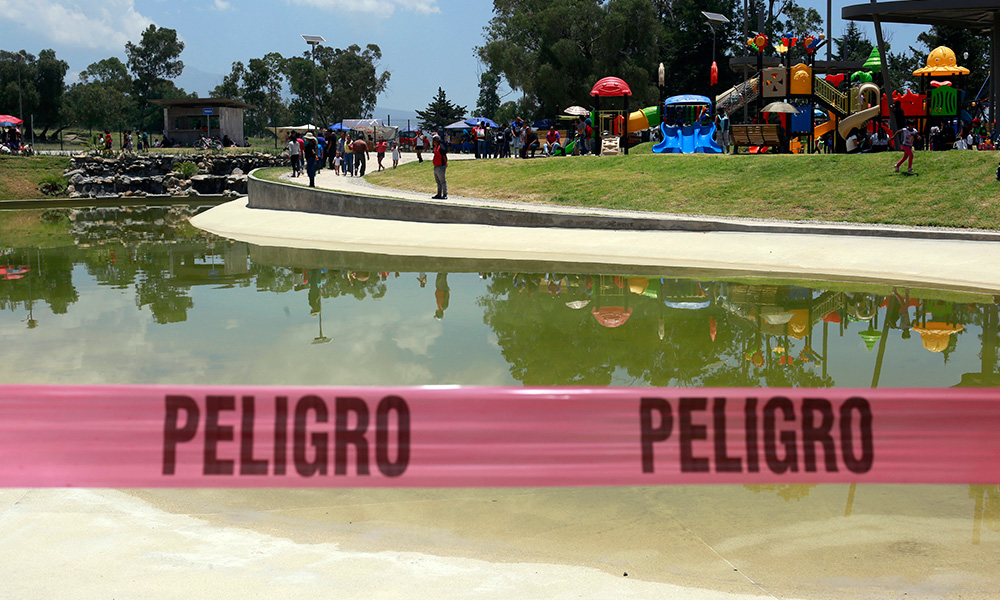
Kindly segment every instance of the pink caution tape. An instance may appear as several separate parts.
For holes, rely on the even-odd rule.
[[[0,386],[0,485],[8,487],[417,487],[641,485],[727,483],[834,483],[838,482],[1000,484],[1000,389],[804,389],[364,388],[133,386]]]

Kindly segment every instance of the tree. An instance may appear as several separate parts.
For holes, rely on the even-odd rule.
[[[43,125],[42,138],[46,137],[51,126],[59,127],[56,133],[61,130],[60,123],[60,111],[65,90],[65,76],[68,69],[68,63],[57,58],[54,50],[45,49],[40,52],[36,65],[34,85],[39,95],[39,99],[37,108],[36,121]]]
[[[287,59],[283,67],[293,98],[289,106],[295,119],[311,121],[313,113],[313,75],[316,81],[316,112],[321,125],[336,122],[346,118],[369,117],[374,110],[376,99],[385,89],[391,76],[388,71],[378,72],[377,64],[381,57],[381,51],[378,45],[370,44],[363,50],[357,45],[352,45],[343,50],[318,45],[315,49],[315,74],[312,52],[305,52],[302,57]]]
[[[248,131],[261,135],[267,126],[275,126],[282,122],[287,123],[289,110],[282,96],[283,84],[283,69],[285,60],[280,53],[272,52],[261,58],[249,59],[243,78],[243,100],[255,107],[246,111],[246,126]]]
[[[870,55],[873,44],[862,32],[854,21],[850,21],[845,29],[843,36],[834,40],[837,45],[837,52],[841,60],[864,63]]]
[[[242,100],[243,94],[243,89],[240,84],[241,80],[246,76],[246,70],[242,62],[237,61],[232,63],[230,74],[224,76],[223,81],[212,90],[210,96],[216,98],[225,98],[237,100]]]
[[[176,30],[165,28],[158,28],[151,23],[142,34],[141,40],[137,45],[127,41],[125,48],[128,66],[136,81],[136,86],[140,97],[149,98],[150,90],[158,84],[168,79],[176,78],[182,74],[184,66],[179,57],[184,48],[184,43],[178,40]]]
[[[480,76],[480,81],[479,86],[480,90],[476,109],[473,113],[473,116],[480,116],[495,120],[501,103],[498,91],[501,78],[499,71],[494,68],[491,68],[483,72]]]
[[[16,52],[0,51],[0,112],[18,116],[25,120],[26,126],[30,121],[30,115],[35,112],[40,98],[35,83],[37,71],[35,56],[23,50]]]
[[[79,74],[80,81],[69,88],[66,92],[62,115],[65,122],[71,122],[86,126],[90,129],[111,129],[118,130],[123,129],[128,119],[134,112],[134,84],[125,64],[114,56],[91,64]]]
[[[417,110],[418,121],[422,128],[432,131],[441,129],[450,124],[463,118],[466,114],[466,107],[457,105],[448,100],[443,89],[439,88],[437,94],[424,111]]]

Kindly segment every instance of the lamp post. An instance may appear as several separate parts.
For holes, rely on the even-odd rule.
[[[712,62],[711,71],[714,75],[713,79],[717,79],[716,48],[716,41],[715,26],[730,23],[730,20],[722,14],[702,11],[702,15],[706,18],[713,35]],[[710,89],[714,96],[714,87],[717,81],[711,81]],[[712,108],[714,114],[714,98],[712,98],[713,104]]]
[[[22,94],[21,71],[21,63],[26,60],[25,52],[23,49],[17,53],[18,61],[17,60],[18,75],[18,86],[19,108],[19,113],[18,118],[22,119],[22,127],[23,125],[23,105]]]
[[[313,96],[312,100],[313,108],[312,125],[315,125],[317,121],[316,98],[316,73],[315,52],[316,46],[326,41],[322,36],[310,35],[300,35],[311,47],[312,61],[312,76]]]

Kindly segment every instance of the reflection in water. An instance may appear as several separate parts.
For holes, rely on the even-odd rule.
[[[254,247],[163,224],[132,238],[124,228],[101,243],[92,237],[65,248],[0,248],[0,355],[6,367],[5,383],[172,383],[342,385],[571,385],[823,387],[998,385],[998,311],[993,296],[877,285],[786,281],[728,280],[708,273],[650,272],[648,268],[592,267],[571,273],[566,265],[439,260]],[[975,504],[973,544],[979,544],[983,527],[1000,532],[1000,487],[970,486],[969,497]],[[813,485],[746,486],[756,494],[773,494],[787,501],[806,501]],[[856,488],[851,485],[844,514],[850,518]]]

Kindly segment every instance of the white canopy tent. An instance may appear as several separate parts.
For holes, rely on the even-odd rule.
[[[341,122],[342,128],[362,132],[373,141],[375,141],[380,138],[390,142],[398,140],[399,136],[398,127],[393,126],[391,127],[384,125],[382,119],[346,119]]]
[[[275,134],[279,139],[283,140],[288,132],[298,132],[300,133],[312,130],[313,131],[318,131],[320,127],[310,124],[303,124],[305,125],[293,126],[271,127],[265,128]]]

